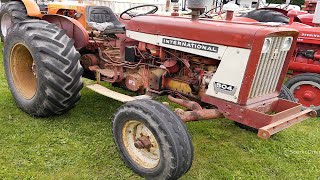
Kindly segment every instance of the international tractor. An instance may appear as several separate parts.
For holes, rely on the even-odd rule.
[[[278,132],[310,117],[316,116],[316,112],[310,109],[302,110],[301,104],[278,98],[297,40],[298,32],[280,25],[233,21],[231,17],[220,21],[198,18],[204,7],[204,2],[199,0],[188,0],[188,8],[192,10],[191,17],[161,16],[153,14],[158,10],[157,6],[149,5],[130,8],[122,13],[119,20],[109,7],[97,6],[74,2],[56,2],[48,4],[48,8],[44,14],[35,2],[30,0],[9,1],[1,9],[1,26],[4,43],[3,57],[5,73],[11,93],[18,107],[32,116],[45,117],[62,114],[73,108],[80,98],[80,91],[83,87],[82,76],[96,80],[95,84],[86,87],[101,94],[125,103],[114,115],[112,128],[115,143],[124,162],[136,173],[148,179],[178,179],[190,169],[193,159],[193,146],[184,122],[225,117],[245,126],[257,129],[259,137],[265,139]],[[166,94],[170,100],[184,107],[173,111],[164,103],[156,102],[150,98]],[[100,84],[102,81],[137,93],[137,96],[128,96],[111,90]],[[147,8],[147,12],[134,11]]]

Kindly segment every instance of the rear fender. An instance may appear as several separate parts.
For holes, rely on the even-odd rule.
[[[55,24],[60,28],[66,31],[66,34],[75,41],[75,45],[74,43],[76,49],[79,50],[85,47],[86,47],[89,42],[89,35],[88,33],[81,23],[76,20],[72,18],[60,15],[45,15],[41,18],[53,24]]]
[[[41,18],[43,16],[37,3],[35,2],[37,1],[31,0],[21,0],[24,4],[27,10],[28,16],[32,17],[36,17]]]

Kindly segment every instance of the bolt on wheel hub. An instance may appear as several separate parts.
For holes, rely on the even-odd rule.
[[[141,166],[148,169],[154,168],[159,164],[160,160],[160,148],[157,141],[155,137],[147,126],[140,122],[135,120],[131,120],[127,122],[126,122],[122,130],[122,137],[125,148],[129,154],[132,159]]]

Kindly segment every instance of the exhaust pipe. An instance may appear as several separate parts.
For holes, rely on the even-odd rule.
[[[200,14],[201,16],[201,10],[202,12],[205,8],[205,1],[203,0],[187,0],[187,8],[191,10],[192,10],[191,15],[191,20],[194,21],[198,21],[199,19]]]
[[[202,109],[201,105],[196,102],[192,101],[175,98],[173,96],[169,95],[168,97],[171,101],[180,105],[187,108],[188,109],[192,111],[186,111],[182,109],[178,108],[175,111],[176,114],[185,122],[195,121],[200,120],[208,120],[213,119],[220,118],[224,117],[223,113],[222,113],[217,109]]]

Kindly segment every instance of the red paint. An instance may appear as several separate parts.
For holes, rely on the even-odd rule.
[[[294,20],[297,16],[297,12],[294,10],[290,10],[287,14],[287,15],[290,19],[289,24],[291,25],[294,21]]]
[[[75,46],[77,50],[81,49],[85,47],[89,44],[89,36],[87,31],[82,25],[79,21],[76,20],[66,16],[58,15],[45,15],[44,14],[43,19],[51,23],[55,24],[60,28],[65,30],[67,35],[72,39],[75,41]]]
[[[319,65],[311,64],[296,62],[291,62],[289,68],[291,70],[299,72],[305,72],[316,73],[320,74],[320,67]]]
[[[316,87],[312,87],[312,85],[306,84],[302,85],[300,85],[298,89],[297,87],[294,91],[294,93],[295,97],[299,99],[299,103],[303,104],[306,107],[310,107],[311,105],[316,106],[320,106],[320,89]]]
[[[312,26],[314,26],[314,23],[312,22],[314,17],[314,14],[301,14],[303,15],[298,15],[299,22],[300,22],[307,25]]]
[[[129,30],[144,33],[158,35],[173,37],[215,44],[222,44],[228,46],[238,47],[250,49],[253,46],[253,42],[262,39],[268,34],[274,33],[288,29],[281,27],[272,27],[269,25],[262,25],[261,23],[249,22],[220,21],[214,20],[208,20],[192,21],[188,18],[181,17],[159,16],[152,15],[146,16],[136,17],[130,20],[127,24],[126,29]],[[236,26],[237,32],[236,34],[234,30]]]

